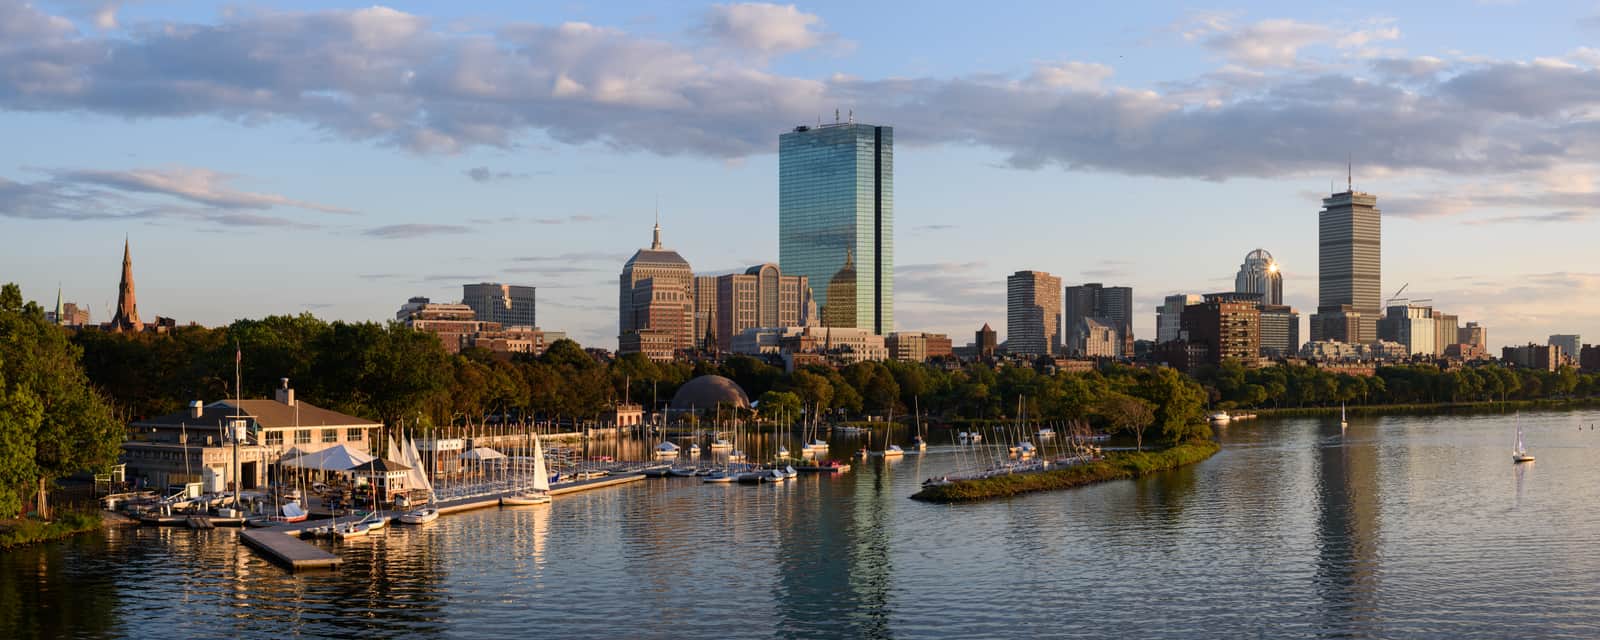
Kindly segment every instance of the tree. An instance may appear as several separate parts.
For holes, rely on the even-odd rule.
[[[8,450],[0,460],[0,516],[15,516],[20,509],[23,496],[33,495],[39,516],[49,518],[48,488],[56,479],[84,470],[101,470],[115,462],[123,433],[106,402],[93,389],[82,367],[80,351],[72,345],[59,327],[45,321],[42,309],[36,303],[23,304],[20,289],[13,283],[0,288],[0,404],[5,405],[0,422],[0,441]]]
[[[785,391],[770,390],[760,395],[758,402],[758,409],[762,417],[769,420],[777,420],[783,417],[793,418],[798,415],[801,407],[801,399],[797,394]]]
[[[1117,392],[1112,392],[1103,397],[1097,404],[1095,412],[1104,419],[1112,431],[1130,433],[1136,437],[1136,450],[1142,450],[1142,438],[1144,431],[1156,420],[1153,405],[1145,400]]]

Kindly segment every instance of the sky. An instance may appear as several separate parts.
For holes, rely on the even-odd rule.
[[[1137,336],[1154,334],[1155,308],[1166,294],[1226,291],[1247,252],[1264,247],[1281,263],[1286,300],[1306,318],[1315,310],[1319,199],[1343,187],[1348,160],[1357,190],[1376,194],[1383,213],[1383,288],[1487,326],[1492,348],[1571,332],[1600,339],[1600,255],[1591,250],[1600,210],[1600,6],[1592,3],[1236,3],[1199,8],[1191,3],[842,3],[356,3],[0,2],[0,281],[20,283],[26,297],[52,305],[57,289],[104,322],[115,304],[123,238],[131,241],[140,313],[217,326],[242,318],[309,312],[328,319],[389,320],[409,296],[459,301],[462,283],[493,281],[538,286],[538,323],[591,345],[615,348],[617,277],[624,259],[648,243],[658,205],[665,242],[701,272],[724,272],[777,259],[777,137],[787,129],[853,111],[856,121],[895,126],[896,329],[947,332],[961,345],[986,321],[1004,334],[1005,275],[1023,268],[1135,288]]]

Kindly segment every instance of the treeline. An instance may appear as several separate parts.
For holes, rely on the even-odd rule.
[[[1580,373],[1571,366],[1552,371],[1508,368],[1494,362],[1447,371],[1432,365],[1380,366],[1372,377],[1334,373],[1306,365],[1285,365],[1250,369],[1235,361],[1228,361],[1217,367],[1203,369],[1195,375],[1205,389],[1210,403],[1223,408],[1277,408],[1349,405],[1426,404],[1441,403],[1578,398],[1600,396],[1600,375]]]
[[[1169,441],[1210,434],[1203,420],[1205,392],[1197,383],[1172,370],[1111,367],[1098,372],[1045,374],[1028,367],[968,366],[954,370],[919,363],[863,362],[839,370],[813,366],[789,374],[756,358],[733,356],[719,363],[656,363],[639,356],[626,356],[602,365],[572,341],[558,341],[539,357],[496,358],[485,350],[449,355],[435,337],[394,324],[327,322],[305,314],[239,321],[222,328],[180,327],[165,333],[122,334],[88,331],[75,334],[89,378],[113,400],[123,420],[178,411],[190,400],[212,401],[233,395],[235,348],[243,354],[242,390],[245,397],[270,397],[280,378],[289,377],[298,397],[327,408],[385,421],[427,426],[498,417],[560,421],[593,419],[622,399],[647,405],[666,403],[684,382],[706,373],[727,376],[769,407],[767,414],[822,410],[835,420],[888,415],[906,416],[916,407],[932,420],[1015,419],[1019,411],[1037,420],[1083,420]]]

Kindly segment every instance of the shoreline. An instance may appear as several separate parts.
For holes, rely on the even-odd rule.
[[[1528,409],[1568,409],[1600,406],[1600,398],[1594,397],[1578,398],[1493,401],[1474,401],[1365,405],[1349,405],[1344,408],[1349,415],[1373,415],[1461,411],[1472,412],[1485,412]],[[1258,417],[1286,417],[1336,415],[1341,411],[1341,406],[1317,406],[1311,407],[1258,408],[1227,409],[1254,413]]]
[[[1067,489],[1116,480],[1132,479],[1189,465],[1208,459],[1220,450],[1220,445],[1211,439],[1182,444],[1161,451],[1147,452],[1122,452],[1110,454],[1100,461],[1058,469],[985,478],[954,481],[950,484],[926,487],[909,497],[915,500],[936,503],[960,503],[1007,497],[1026,493]]]
[[[67,512],[52,521],[42,521],[29,518],[25,518],[0,525],[0,550],[10,550],[33,545],[61,540],[100,529],[103,525],[101,515],[93,513]]]

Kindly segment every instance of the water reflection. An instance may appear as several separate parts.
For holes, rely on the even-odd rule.
[[[1317,555],[1315,584],[1322,601],[1320,625],[1325,629],[1359,629],[1367,617],[1375,610],[1377,527],[1379,521],[1378,476],[1380,469],[1376,447],[1352,444],[1375,427],[1371,422],[1358,422],[1343,430],[1335,419],[1319,420],[1320,444],[1317,457]]]

